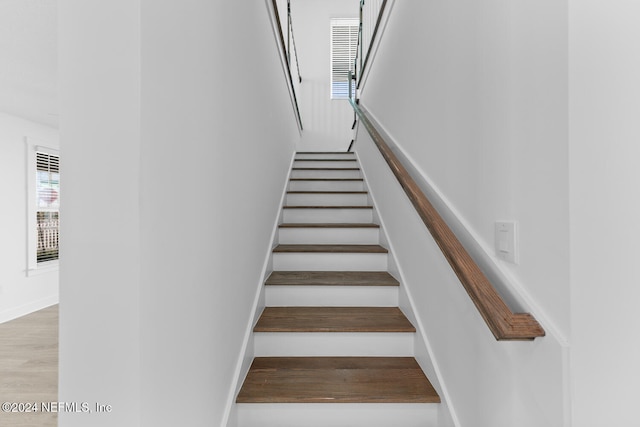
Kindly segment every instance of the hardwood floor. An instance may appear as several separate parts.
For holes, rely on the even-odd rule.
[[[0,405],[5,402],[26,403],[56,402],[58,398],[58,304],[31,314],[0,325]],[[48,412],[23,413],[5,412],[0,409],[0,426],[15,427],[55,427],[57,423],[57,414]]]
[[[279,228],[380,228],[379,224],[369,223],[283,223],[279,225]]]
[[[301,357],[297,358],[277,357],[257,357],[254,361],[237,400],[238,403],[380,403],[439,403],[440,399],[414,358],[354,357]]]
[[[398,307],[266,307],[254,329],[254,332],[415,332],[416,330]]]
[[[388,253],[387,249],[379,245],[345,245],[309,244],[305,245],[301,244],[280,244],[273,249],[273,253],[295,253],[299,252],[316,253]]]
[[[274,271],[266,281],[266,285],[312,286],[399,286],[399,282],[387,272],[349,271],[290,271]]]

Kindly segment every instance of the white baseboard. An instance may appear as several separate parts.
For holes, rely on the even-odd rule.
[[[400,300],[399,305],[405,314],[416,328],[414,347],[414,356],[427,376],[437,390],[441,397],[440,422],[442,426],[460,427],[461,423],[453,407],[449,404],[451,396],[443,380],[443,376],[437,362],[433,348],[426,334],[423,321],[419,315],[410,289],[407,284],[403,270],[395,255],[394,247],[387,235],[384,219],[379,214],[378,210],[378,215],[377,219],[380,225],[381,242],[389,249],[389,272],[401,282],[400,286],[406,299],[407,307]],[[365,166],[361,160],[357,150],[356,155],[361,166],[362,173],[367,183],[369,183],[366,175]],[[373,202],[374,208],[377,204],[374,192],[369,188],[369,195]]]
[[[0,323],[4,323],[29,314],[59,303],[59,295],[53,295],[16,307],[1,311],[0,312]]]
[[[284,183],[276,217],[273,224],[270,242],[266,252],[265,260],[263,265],[260,282],[258,282],[250,317],[247,322],[243,343],[236,365],[234,375],[234,380],[230,387],[226,405],[221,425],[221,427],[236,427],[237,423],[237,414],[235,411],[235,398],[239,390],[250,367],[251,362],[254,356],[253,336],[252,332],[257,317],[262,310],[264,303],[264,282],[270,272],[272,264],[271,260],[272,250],[273,246],[277,243],[277,235],[284,202],[286,195],[293,163],[295,156],[295,151],[291,158],[287,176]]]

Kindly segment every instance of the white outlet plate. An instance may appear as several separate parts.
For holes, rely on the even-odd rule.
[[[495,251],[497,257],[505,261],[516,264],[519,264],[518,243],[518,225],[516,221],[497,221],[495,224]]]

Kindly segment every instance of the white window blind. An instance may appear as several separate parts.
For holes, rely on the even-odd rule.
[[[357,50],[359,23],[358,19],[331,19],[331,99],[348,99],[349,91],[349,83],[348,75],[349,71],[354,72],[354,62]]]
[[[36,152],[36,216],[37,238],[37,251],[36,255],[38,263],[49,261],[57,260],[59,253],[59,223],[60,187],[59,156],[43,152]]]

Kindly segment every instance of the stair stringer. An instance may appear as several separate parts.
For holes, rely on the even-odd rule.
[[[399,292],[399,306],[409,320],[415,326],[416,330],[414,337],[414,356],[442,399],[438,409],[438,427],[461,427],[458,417],[448,403],[451,399],[445,384],[441,381],[442,375],[436,361],[422,321],[415,308],[415,303],[410,291],[405,284],[406,283],[402,269],[395,256],[396,252],[387,234],[384,220],[380,215],[378,210],[374,209],[374,222],[380,223],[380,244],[388,249],[388,272],[394,276],[400,283]],[[366,174],[356,150],[354,151],[360,165],[365,184],[365,189],[372,205],[377,206],[374,193],[370,187]]]
[[[224,413],[220,427],[237,427],[237,406],[235,402],[236,397],[241,387],[248,372],[255,355],[254,338],[253,329],[265,307],[265,288],[264,283],[273,270],[273,260],[272,253],[273,249],[278,243],[278,227],[282,223],[283,211],[282,207],[285,201],[296,153],[295,150],[292,154],[287,174],[283,184],[283,188],[277,212],[272,230],[269,247],[266,248],[265,259],[261,273],[261,278],[256,285],[256,290],[250,318],[248,320],[242,345],[235,368],[234,381],[230,386]]]

